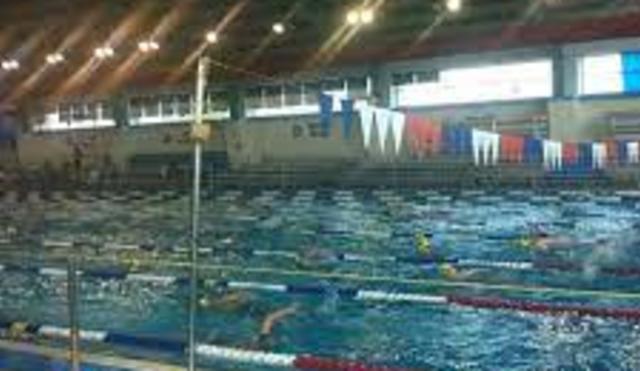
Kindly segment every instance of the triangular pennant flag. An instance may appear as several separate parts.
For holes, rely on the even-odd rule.
[[[363,138],[363,143],[365,148],[369,148],[371,140],[371,135],[374,118],[374,108],[368,105],[364,105],[359,109],[360,117],[361,127]]]
[[[333,111],[333,97],[329,95],[325,94],[321,94],[319,99],[320,109],[320,113],[322,133],[324,137],[329,137],[331,133],[331,127]]]
[[[638,163],[639,159],[640,146],[638,142],[628,142],[627,145],[627,149],[628,163],[630,164],[634,164]]]
[[[375,113],[376,117],[376,122],[378,130],[378,137],[380,146],[382,153],[385,153],[385,146],[388,134],[392,116],[392,111],[385,109],[376,109]]]
[[[341,101],[342,109],[341,113],[342,119],[342,127],[343,137],[346,139],[350,138],[352,129],[354,108],[354,103],[355,103],[353,99],[345,99]]]
[[[397,155],[400,151],[404,137],[404,131],[406,123],[406,116],[402,113],[397,112],[393,114],[391,125],[392,131],[394,138],[395,152]]]

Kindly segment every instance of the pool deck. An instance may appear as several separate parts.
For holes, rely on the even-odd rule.
[[[98,366],[119,369],[159,371],[181,371],[186,369],[182,367],[164,364],[148,361],[129,359],[119,357],[93,354],[82,354],[81,358],[83,363],[87,363]],[[66,350],[25,343],[12,342],[4,340],[0,340],[0,350],[9,351],[9,352],[58,360],[68,360],[68,351]]]

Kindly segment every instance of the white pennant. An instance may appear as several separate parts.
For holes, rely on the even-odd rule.
[[[385,109],[376,109],[375,116],[376,114],[376,122],[378,130],[378,136],[382,153],[385,153],[385,146],[392,116],[392,111]]]
[[[363,140],[365,148],[367,148],[370,146],[371,138],[372,127],[374,118],[374,108],[370,106],[365,104],[359,109],[361,120],[360,119],[361,124],[361,128],[363,136]]]
[[[640,148],[640,147],[638,142],[631,142],[627,143],[627,150],[628,162],[631,164],[635,164],[639,162]]]
[[[606,145],[603,143],[593,143],[592,148],[593,160],[592,158],[593,164],[593,168],[596,169],[600,169],[604,168],[604,164],[606,159]]]
[[[392,130],[394,138],[395,148],[395,152],[397,155],[400,151],[404,137],[404,131],[406,123],[406,116],[402,113],[397,112],[393,114],[391,125]]]

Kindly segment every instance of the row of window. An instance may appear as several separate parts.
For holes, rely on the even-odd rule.
[[[609,94],[635,94],[640,93],[640,51],[631,51],[629,52],[608,54],[589,56],[581,59],[579,66],[579,78],[578,82],[579,88],[579,92],[584,95]]]
[[[392,107],[438,106],[442,105],[545,98],[553,96],[553,67],[551,59],[541,59],[522,62],[497,64],[484,66],[396,73],[392,75],[390,93]],[[372,95],[372,82],[369,77],[332,78],[325,81],[263,86],[248,90],[243,98],[246,116],[250,118],[314,114],[319,111],[318,98],[319,94],[328,94],[334,97],[334,110],[340,111],[340,100],[347,98],[362,100]],[[640,93],[640,51],[610,54],[586,56],[578,60],[578,94],[583,95],[627,93]],[[134,97],[128,102],[128,118],[131,125],[189,122],[193,119],[193,94],[182,93]],[[41,130],[75,129],[114,126],[113,112],[106,102],[60,104],[54,112],[49,113],[37,127]],[[224,93],[210,91],[205,98],[205,115],[207,119],[220,120],[230,118],[230,104]]]

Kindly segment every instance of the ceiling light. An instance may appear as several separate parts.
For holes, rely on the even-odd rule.
[[[356,10],[351,10],[347,13],[346,20],[347,24],[351,25],[355,25],[359,23],[360,19],[360,12]]]
[[[284,33],[285,31],[285,27],[282,23],[278,22],[278,23],[273,24],[272,28],[274,33],[279,34],[279,35]]]
[[[17,60],[11,59],[13,60],[6,60],[1,63],[2,70],[3,69],[7,71],[16,70],[21,66]]]
[[[64,55],[60,53],[51,53],[53,54],[48,54],[46,57],[46,62],[51,65],[59,64],[65,60]]]
[[[454,13],[459,12],[462,6],[462,0],[446,0],[446,6],[448,11]]]
[[[218,42],[218,34],[215,32],[213,31],[209,31],[205,36],[206,42],[210,44],[214,44]]]
[[[94,54],[95,57],[99,59],[105,59],[113,56],[114,55],[114,51],[111,47],[107,46],[106,47],[102,47],[95,49]]]
[[[369,24],[373,22],[374,20],[374,13],[372,9],[365,9],[360,12],[359,17],[359,21],[363,24]]]
[[[159,50],[159,45],[157,42],[153,41],[141,41],[138,45],[139,50],[144,53],[155,51]]]

